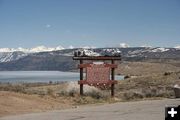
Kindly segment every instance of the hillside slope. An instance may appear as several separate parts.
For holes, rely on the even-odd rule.
[[[30,53],[16,52],[18,51],[11,53],[0,53],[0,69],[1,71],[6,70],[54,70],[67,71],[71,71],[77,68],[78,61],[73,61],[72,57],[75,50],[78,50],[76,49],[64,49],[62,50],[53,51],[45,52]],[[122,61],[140,62],[144,61],[153,62],[158,62],[160,63],[170,61],[168,60],[180,61],[180,49],[170,48],[149,48],[137,47],[135,48],[113,48],[122,52]],[[97,48],[92,50],[98,53],[103,52],[101,51],[105,50],[110,48]],[[172,65],[178,66],[180,62],[174,62],[174,64]]]

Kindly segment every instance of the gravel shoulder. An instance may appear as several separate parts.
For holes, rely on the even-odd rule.
[[[64,110],[50,111],[52,112],[37,113],[27,114],[14,116],[4,117],[0,118],[0,120],[106,120],[110,119],[115,120],[153,120],[162,120],[164,119],[165,111],[165,106],[174,105],[179,105],[180,103],[180,99],[165,99],[161,100],[149,100],[145,101],[127,102],[123,102],[111,104],[92,106],[81,106],[77,108]]]

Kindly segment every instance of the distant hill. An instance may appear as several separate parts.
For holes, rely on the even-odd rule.
[[[0,69],[1,71],[8,70],[52,70],[67,71],[76,69],[78,62],[79,61],[73,61],[72,58],[73,54],[76,49],[64,49],[60,50],[44,52],[29,53],[21,51],[5,52],[0,52]],[[122,52],[122,57],[123,61],[139,61],[158,60],[168,60],[166,59],[180,60],[180,49],[176,48],[161,48],[137,47],[133,47],[129,48],[115,48]],[[103,50],[104,49],[110,49],[108,48],[97,48],[93,49],[95,52],[99,52]]]

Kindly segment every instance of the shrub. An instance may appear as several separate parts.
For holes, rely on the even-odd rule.
[[[74,97],[75,97],[75,94],[78,94],[76,90],[74,89],[73,89],[69,91],[68,94],[69,96]]]
[[[96,89],[89,91],[84,94],[87,96],[91,96],[92,98],[99,99],[107,99],[108,97],[107,93],[104,91],[102,91],[97,89],[95,90]]]
[[[164,74],[165,76],[170,75],[173,73],[171,72],[165,72]]]
[[[129,91],[130,92],[125,92],[122,97],[123,100],[129,100],[138,99],[142,99],[143,97],[143,95],[142,94],[137,92]]]
[[[131,77],[130,75],[126,75],[125,77],[124,75],[124,79],[132,78]]]
[[[47,90],[47,95],[54,97],[56,96],[53,90],[49,88]]]

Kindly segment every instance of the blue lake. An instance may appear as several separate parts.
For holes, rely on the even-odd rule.
[[[50,81],[55,82],[72,81],[78,81],[79,79],[79,73],[72,72],[68,72],[52,71],[0,71],[0,82],[3,83],[28,83],[43,82],[48,83]],[[115,79],[118,80],[122,80],[123,78],[123,76],[115,76]]]

